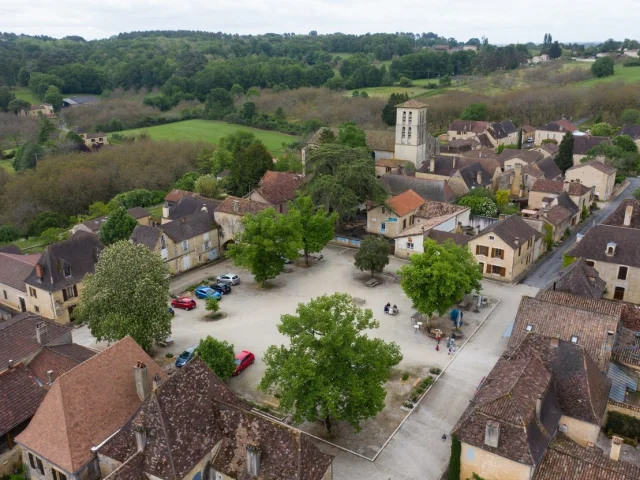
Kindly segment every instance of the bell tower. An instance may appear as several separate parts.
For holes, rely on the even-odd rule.
[[[397,111],[394,158],[413,162],[418,170],[427,159],[427,146],[428,138],[427,131],[427,105],[415,100],[410,100],[396,106]]]

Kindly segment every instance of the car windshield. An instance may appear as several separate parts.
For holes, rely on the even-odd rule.
[[[181,359],[188,359],[190,357],[191,353],[189,351],[185,351],[178,357]]]
[[[237,359],[237,357],[235,360],[235,364],[238,365],[241,363],[241,359]]]

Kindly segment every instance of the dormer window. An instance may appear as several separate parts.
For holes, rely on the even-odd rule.
[[[533,327],[531,326],[533,325],[527,325],[525,329],[527,332],[531,332]]]
[[[575,335],[573,335],[570,340],[572,344],[578,344],[579,337]]]
[[[607,244],[606,251],[606,255],[611,256],[615,255],[616,245],[616,243],[612,242],[608,242]]]
[[[71,275],[71,267],[67,266],[63,268],[64,274],[65,277],[70,277]]]

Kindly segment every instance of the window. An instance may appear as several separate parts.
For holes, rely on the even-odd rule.
[[[188,242],[187,240],[183,240],[181,243],[183,253],[184,252],[186,252],[188,248]]]
[[[575,335],[572,335],[570,340],[572,344],[577,344],[578,342],[579,337]]]
[[[518,256],[521,256],[521,250],[522,246],[520,244],[518,251]]]
[[[6,301],[8,298],[8,296],[6,290],[3,290],[3,297]]]
[[[44,469],[42,461],[38,458],[36,456],[37,470],[41,473],[39,474],[44,475]]]
[[[496,248],[495,248],[493,249],[492,250],[492,258],[497,258],[504,259],[504,250]]]
[[[280,204],[279,209],[279,213],[283,213],[283,206],[284,205]]]
[[[414,250],[414,243],[412,242],[407,242],[406,247],[409,250]]]
[[[67,300],[76,296],[77,296],[77,287],[74,285],[65,288],[62,290],[63,294],[63,298],[65,302]]]
[[[38,306],[34,306],[35,313],[39,313],[40,311],[39,307]]]
[[[162,249],[166,248],[166,241],[164,235],[161,235],[161,239],[160,237],[161,243],[161,247]]]
[[[402,129],[402,138],[404,139],[405,137],[406,127],[403,126]]]
[[[595,263],[594,261],[588,260],[585,262],[587,266],[594,267]]]
[[[531,326],[533,325],[527,325],[525,329],[527,332],[531,332],[533,327]]]
[[[412,127],[409,127],[408,130],[408,134],[407,138],[410,139],[411,139],[412,131]]]
[[[489,236],[489,240],[493,240],[496,238],[493,236]]]
[[[29,461],[31,468],[34,469],[36,468],[35,462],[33,454],[29,453],[28,452]]]
[[[381,233],[385,233],[386,229],[386,224],[385,222],[381,222],[380,226],[381,230]]]
[[[210,240],[209,242],[208,240],[204,242],[203,246],[203,250],[208,250],[210,247]]]
[[[483,262],[479,262],[479,264],[481,268],[480,268],[483,273],[484,271],[484,264]]]
[[[625,290],[623,287],[615,287],[614,294],[614,299],[619,300],[624,300],[624,296]]]
[[[497,275],[504,276],[505,274],[504,270],[506,270],[503,267],[495,265],[492,265],[491,268],[491,273],[495,275]]]
[[[71,267],[67,266],[65,267],[64,268],[64,273],[65,277],[67,277],[71,276]]]
[[[533,244],[533,237],[529,239],[527,243],[527,247],[530,248]]]
[[[479,244],[476,248],[476,253],[477,255],[481,255],[488,256],[489,252],[489,247],[480,245]]]
[[[67,480],[67,479],[66,475],[52,468],[52,470],[51,471],[53,480]]]
[[[29,287],[29,295],[34,298],[37,298],[37,291],[33,287]]]
[[[619,269],[617,278],[620,280],[625,280],[627,279],[628,267],[624,266],[620,266]]]
[[[407,221],[406,217],[404,220],[403,218],[403,230],[406,229]]]
[[[413,225],[414,224],[415,216],[416,215],[411,215],[409,219],[409,225]]]
[[[412,122],[412,112],[409,112],[409,124],[413,123]]]
[[[406,122],[406,113],[408,112],[404,111],[403,112],[402,119],[403,123]]]

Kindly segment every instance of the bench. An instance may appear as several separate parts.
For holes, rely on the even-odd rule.
[[[166,347],[171,345],[175,342],[174,341],[171,337],[169,337],[165,339],[157,342],[158,345],[162,347]]]
[[[364,283],[366,286],[371,288],[376,286],[380,283],[377,279],[373,278]]]
[[[352,297],[352,302],[356,304],[362,305],[365,304],[366,300],[358,297]]]

